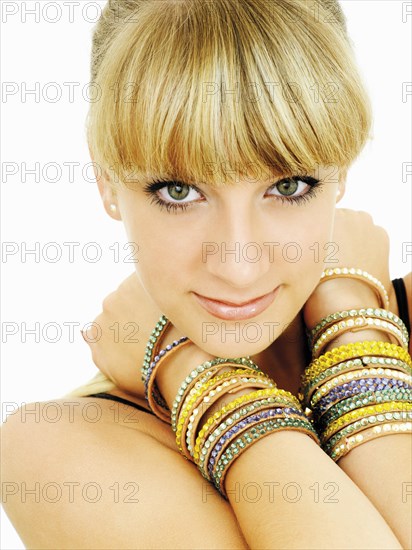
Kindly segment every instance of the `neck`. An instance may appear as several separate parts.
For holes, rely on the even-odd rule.
[[[283,333],[267,348],[261,352],[251,357],[257,364],[268,376],[274,380],[279,388],[287,390],[296,395],[300,387],[300,377],[306,367],[310,361],[310,356],[306,341],[305,328],[301,311]]]

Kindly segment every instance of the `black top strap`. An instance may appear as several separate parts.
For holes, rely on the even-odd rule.
[[[392,281],[396,296],[399,312],[399,316],[404,323],[406,327],[408,334],[411,334],[411,329],[408,308],[408,303],[405,284],[403,278],[397,278]]]
[[[101,393],[91,394],[86,397],[93,397],[102,398],[119,402],[133,407],[144,412],[154,415],[154,413],[138,404],[125,399],[124,398],[107,393],[103,392],[99,392]]]

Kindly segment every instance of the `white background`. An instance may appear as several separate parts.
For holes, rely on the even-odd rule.
[[[127,241],[122,224],[110,219],[103,210],[91,167],[83,176],[82,169],[90,162],[84,128],[88,104],[80,92],[89,81],[89,65],[92,28],[99,10],[106,2],[74,2],[72,22],[69,9],[60,2],[63,17],[57,22],[56,2],[3,2],[2,17],[2,169],[2,243],[16,243],[17,254],[2,258],[2,371],[1,376],[2,418],[3,422],[11,406],[29,402],[55,399],[93,376],[96,372],[87,345],[83,342],[79,330],[100,312],[102,299],[133,271],[133,264],[123,263],[127,252],[121,249]],[[402,175],[405,163],[411,162],[411,96],[402,97],[403,83],[411,82],[411,37],[412,3],[395,0],[343,0],[341,4],[347,17],[349,32],[356,48],[356,56],[373,104],[374,114],[374,137],[349,172],[346,195],[339,206],[370,212],[376,223],[385,227],[391,238],[391,278],[401,277],[411,270],[410,258],[402,257],[402,245],[411,241],[411,176]],[[33,333],[23,342],[22,325],[25,321],[29,329],[40,323],[40,329],[47,323],[55,323],[63,327],[61,340],[52,343],[56,333],[51,329],[36,342]],[[25,548],[2,510],[3,525],[1,547],[5,549]],[[53,264],[41,256],[45,243],[58,242],[63,250],[62,260]],[[101,260],[95,263],[84,259],[81,252],[85,243],[98,242],[102,252]],[[42,94],[48,82],[57,82],[63,97],[55,103],[44,100]],[[32,255],[22,256],[22,242],[30,249],[40,242],[40,262]],[[56,163],[62,167],[60,178],[51,167],[45,177],[56,182],[45,182],[41,172],[47,163]],[[32,170],[36,162],[40,165],[38,181],[33,174],[27,174],[25,182],[22,163]],[[64,242],[79,242],[72,264]],[[34,89],[39,82],[40,99],[24,94],[23,88]],[[72,102],[65,82],[78,82]],[[5,83],[14,83],[16,94],[5,96]],[[119,262],[114,261],[113,243],[120,243]],[[71,343],[67,322],[77,323]],[[38,16],[27,15],[24,22],[24,7],[37,10]],[[5,172],[11,162],[18,171],[13,177]],[[77,163],[70,182],[70,171],[63,163]],[[6,331],[16,325],[18,333],[7,336]],[[17,10],[16,14],[7,16],[5,10]]]

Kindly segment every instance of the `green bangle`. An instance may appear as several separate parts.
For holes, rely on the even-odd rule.
[[[171,423],[173,431],[176,432],[177,426],[177,418],[179,413],[179,409],[186,393],[188,393],[198,377],[205,372],[205,377],[201,380],[204,382],[214,374],[214,372],[207,372],[208,370],[217,365],[221,364],[223,368],[227,363],[229,367],[231,363],[233,363],[248,367],[256,371],[261,372],[260,368],[248,357],[243,357],[234,359],[220,358],[219,357],[206,361],[192,370],[182,383],[173,402],[171,412]]]
[[[370,365],[375,365],[377,375],[385,374],[383,369],[387,368],[397,370],[406,374],[412,377],[412,368],[402,360],[391,357],[368,356],[364,356],[361,358],[356,358],[348,360],[333,366],[325,370],[313,379],[302,389],[303,399],[303,405],[309,407],[310,399],[315,389],[319,387],[321,382],[326,383],[336,375],[346,371],[349,372],[352,370],[364,368]]]
[[[408,388],[400,387],[376,391],[372,390],[360,393],[354,396],[340,401],[332,406],[320,416],[315,414],[315,421],[318,433],[325,430],[329,424],[344,414],[354,409],[361,407],[395,400],[396,401],[410,401],[412,396],[412,390]]]
[[[394,412],[387,412],[380,414],[362,418],[350,424],[335,434],[326,442],[321,445],[323,450],[334,460],[338,454],[338,451],[333,452],[334,448],[349,435],[354,435],[359,432],[360,432],[368,427],[378,425],[384,422],[393,421],[393,420],[402,422],[412,419],[412,412],[404,412],[396,411]]]
[[[397,315],[390,311],[380,308],[363,308],[359,309],[343,310],[332,314],[324,318],[311,330],[307,332],[310,347],[313,348],[313,345],[316,339],[318,339],[318,334],[323,328],[335,323],[337,321],[343,320],[352,317],[357,317],[361,316],[370,317],[377,317],[386,320],[388,320],[396,325],[402,333],[405,340],[409,340],[409,336],[405,325],[401,319]]]
[[[201,449],[199,455],[198,466],[204,478],[210,481],[210,478],[206,470],[206,467],[210,452],[213,448],[212,443],[217,440],[230,428],[236,425],[242,419],[268,408],[273,408],[277,406],[296,407],[287,397],[278,396],[248,401],[241,404],[235,409],[230,411],[219,419],[220,423],[216,426],[216,424],[211,426],[211,432],[205,434],[199,445]]]
[[[224,478],[229,468],[237,457],[245,450],[259,439],[268,435],[279,429],[299,431],[308,435],[318,443],[318,437],[314,429],[308,420],[302,420],[295,418],[290,418],[284,417],[266,421],[252,427],[245,432],[231,443],[220,458],[213,473],[213,482],[220,493],[227,501],[227,494],[224,485]]]
[[[165,332],[170,325],[170,322],[165,315],[162,315],[152,331],[151,336],[150,336],[146,345],[144,359],[141,371],[142,382],[145,383],[147,376],[147,372],[153,359],[155,353],[161,337]]]

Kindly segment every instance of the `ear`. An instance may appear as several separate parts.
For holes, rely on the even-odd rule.
[[[346,190],[346,183],[347,173],[348,169],[346,168],[339,171],[339,179],[338,186],[337,190],[336,203],[340,202],[344,195]]]
[[[113,219],[118,221],[122,220],[117,200],[117,196],[110,183],[110,177],[107,172],[97,165],[94,161],[92,152],[89,147],[90,156],[93,162],[93,168],[98,188],[103,204],[105,210],[108,215]]]

